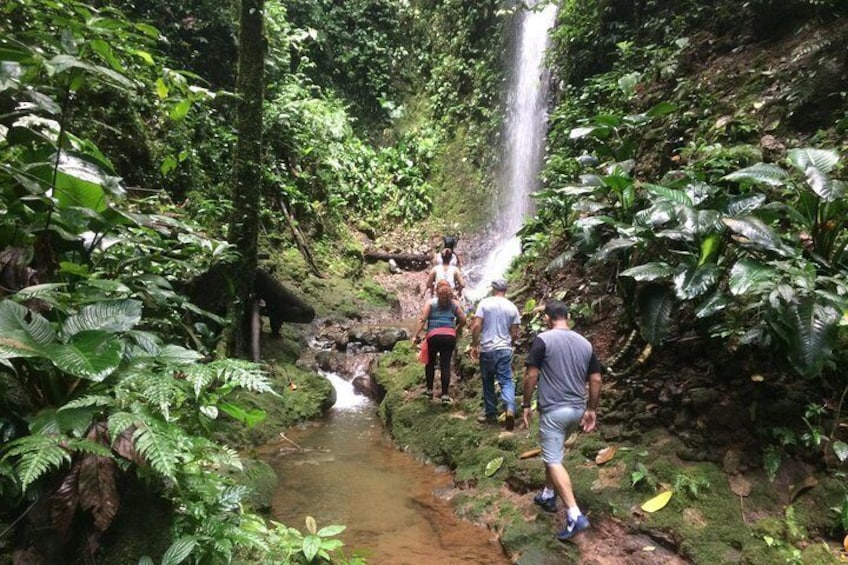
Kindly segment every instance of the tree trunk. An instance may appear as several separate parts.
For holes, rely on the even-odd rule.
[[[394,253],[369,250],[364,251],[364,258],[370,262],[384,260],[382,261],[395,260],[398,265],[404,267],[414,270],[424,270],[432,266],[432,256],[423,254],[401,253]]]
[[[242,0],[240,12],[238,75],[236,85],[238,98],[236,123],[238,134],[234,164],[233,210],[229,228],[229,241],[236,246],[241,258],[233,264],[232,277],[235,295],[230,314],[232,328],[228,346],[231,354],[237,356],[248,355],[251,306],[254,293],[254,283],[257,261],[259,210],[262,192],[261,187],[261,149],[265,40],[263,32],[264,0]]]

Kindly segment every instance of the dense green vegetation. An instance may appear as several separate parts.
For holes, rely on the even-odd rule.
[[[249,239],[270,257],[263,265],[310,299],[321,316],[357,317],[359,306],[386,297],[369,280],[361,259],[363,247],[375,239],[449,223],[471,233],[491,215],[504,106],[505,65],[518,6],[506,1],[414,0],[265,0],[263,19],[264,79],[238,94],[240,1],[203,0],[99,2],[23,0],[0,6],[0,563],[15,551],[91,559],[125,518],[121,502],[143,489],[160,502],[167,533],[128,558],[163,561],[358,562],[340,550],[339,527],[308,524],[305,534],[256,514],[237,448],[273,437],[276,427],[319,414],[329,392],[326,382],[296,367],[298,332],[266,350],[267,367],[224,357],[225,306],[235,304],[231,288],[197,287],[204,273],[241,263],[233,245],[243,233],[232,212],[256,212]],[[837,487],[848,457],[844,423],[848,332],[848,220],[845,180],[848,120],[846,7],[836,0],[682,2],[599,0],[563,0],[548,59],[554,77],[549,139],[537,214],[523,229],[523,253],[512,273],[526,278],[526,299],[562,292],[562,281],[577,269],[595,295],[568,296],[587,319],[604,294],[615,297],[622,340],[632,327],[671,366],[679,343],[694,339],[719,359],[745,359],[738,374],[716,376],[715,387],[770,380],[810,396],[781,425],[749,416],[759,429],[757,463],[773,480],[783,459],[802,458],[824,472],[820,516],[807,502],[789,508],[778,523],[757,522],[753,542],[727,507],[714,505],[725,526],[717,537],[660,523],[689,540],[681,552],[697,562],[722,561],[723,543],[753,563],[759,551],[788,561],[801,559],[798,522],[834,539],[848,531],[848,495]],[[509,482],[527,490],[540,485],[540,469],[514,459],[521,442],[480,437],[474,427],[403,399],[417,383],[400,350],[383,379],[390,385],[381,410],[400,440],[455,469],[460,482],[482,486],[488,501],[463,504],[467,515],[501,512],[506,547],[531,554],[540,534],[522,523],[518,508],[495,505],[499,481],[480,473],[486,462],[503,453]],[[634,488],[605,491],[593,510],[618,516],[660,481],[698,498],[699,485],[719,482],[707,465],[676,472],[665,453],[652,464],[635,450],[622,460]],[[232,202],[237,142],[253,142],[239,177],[248,200]],[[240,107],[263,123],[248,139],[235,130]],[[414,425],[431,416],[436,431],[423,438]],[[594,477],[584,469],[576,478],[586,489]],[[55,533],[56,542],[40,540],[41,531]]]

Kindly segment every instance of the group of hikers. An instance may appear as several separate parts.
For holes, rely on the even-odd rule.
[[[566,506],[566,522],[556,538],[565,541],[589,527],[589,522],[576,503],[569,475],[562,463],[566,439],[578,428],[590,433],[595,427],[597,407],[601,388],[601,366],[590,342],[569,327],[569,308],[562,301],[550,300],[544,305],[544,318],[548,329],[535,337],[526,356],[523,383],[522,426],[529,429],[533,411],[531,399],[536,388],[541,453],[546,472],[546,486],[534,498],[534,503],[547,512],[557,512],[557,495]],[[482,380],[483,411],[476,420],[482,424],[498,425],[499,406],[495,383],[499,386],[505,429],[514,430],[516,416],[515,389],[512,367],[514,347],[519,334],[521,317],[517,308],[506,296],[508,286],[504,278],[491,281],[491,294],[477,303],[471,322],[470,358],[479,363]],[[413,342],[422,346],[418,357],[425,365],[425,398],[433,399],[437,358],[441,377],[440,399],[443,404],[450,404],[451,362],[456,345],[469,319],[459,299],[466,284],[461,271],[461,261],[455,252],[456,238],[445,238],[444,247],[437,255],[427,280],[425,295],[432,293],[433,298],[426,300],[412,335]],[[425,329],[426,333],[423,341],[420,336]]]

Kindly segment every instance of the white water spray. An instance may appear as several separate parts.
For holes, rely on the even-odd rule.
[[[342,378],[335,373],[327,371],[319,371],[319,373],[327,379],[332,385],[335,390],[336,396],[336,401],[332,408],[333,410],[350,411],[355,411],[367,406],[370,404],[370,400],[365,396],[357,394],[354,389],[352,383]]]
[[[479,276],[473,276],[476,282],[475,288],[469,293],[472,298],[479,298],[487,293],[492,280],[502,277],[512,261],[521,251],[519,238],[515,235],[532,209],[529,195],[538,189],[538,175],[543,155],[547,121],[546,109],[547,95],[547,79],[543,64],[550,31],[555,22],[557,7],[552,3],[539,10],[524,10],[520,16],[518,39],[512,61],[512,75],[509,93],[505,137],[501,198],[497,206],[499,217],[490,230],[490,249]]]

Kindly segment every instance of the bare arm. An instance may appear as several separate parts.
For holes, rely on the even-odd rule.
[[[435,279],[436,274],[434,270],[432,270],[428,276],[423,294],[424,297],[433,292],[433,286]]]
[[[475,316],[471,324],[472,332],[471,355],[472,359],[477,360],[479,359],[479,344],[480,336],[482,329],[483,319],[479,317]]]
[[[460,269],[457,268],[454,275],[454,278],[458,294],[461,295],[463,290],[466,286],[466,282],[462,273]]]
[[[589,375],[588,385],[589,387],[589,395],[587,408],[581,420],[581,424],[584,431],[590,432],[596,427],[596,411],[599,399],[602,381],[601,374],[596,372]]]
[[[466,315],[458,301],[454,300],[453,302],[456,308],[456,314],[458,322],[457,324],[456,331],[457,337],[461,336],[462,330],[466,323],[467,319]]]
[[[523,422],[525,428],[529,427],[532,416],[531,400],[533,392],[537,385],[539,371],[537,367],[527,366],[525,370],[525,373],[523,381]]]
[[[420,333],[424,328],[430,313],[430,304],[428,301],[424,306],[417,322],[415,330],[410,338],[414,342],[416,342]]]

